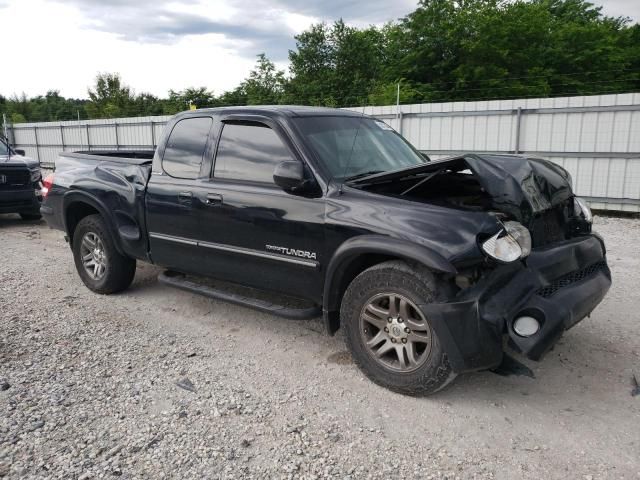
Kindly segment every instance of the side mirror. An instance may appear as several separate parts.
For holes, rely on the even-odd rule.
[[[282,161],[276,167],[273,176],[274,183],[286,191],[295,191],[301,189],[307,185],[307,181],[304,174],[304,168],[302,163],[298,161]]]
[[[23,149],[14,149],[14,150],[16,154],[21,156],[25,156],[25,150]]]

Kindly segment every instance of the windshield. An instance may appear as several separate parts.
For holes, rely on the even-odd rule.
[[[396,170],[424,163],[425,159],[403,138],[384,122],[367,117],[338,116],[334,117],[307,117],[295,118],[294,121],[316,154],[329,170],[333,178],[341,180],[359,175]]]
[[[6,145],[2,139],[0,139],[0,156],[4,156],[8,155],[8,149]]]

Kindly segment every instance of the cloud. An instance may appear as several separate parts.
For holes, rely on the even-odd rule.
[[[618,16],[629,17],[636,23],[640,20],[640,2],[637,0],[602,0],[599,2],[594,2],[596,5],[601,4],[603,8],[603,14],[616,17]]]
[[[252,57],[259,53],[264,52],[277,60],[286,58],[287,52],[294,44],[293,36],[295,32],[283,22],[281,18],[269,12],[261,16],[254,10],[237,11],[227,8],[226,14],[220,15],[216,4],[207,8],[195,0],[184,0],[179,4],[165,0],[131,2],[127,0],[69,0],[79,8],[86,20],[84,28],[111,33],[124,40],[141,43],[164,44],[173,44],[185,37],[212,34],[220,35],[220,43],[227,48],[237,51],[243,55]]]
[[[111,33],[124,40],[143,43],[170,44],[178,42],[182,37],[212,34],[220,35],[220,41],[222,45],[246,57],[253,57],[262,51],[276,61],[287,59],[288,49],[295,47],[294,35],[314,22],[324,20],[332,21],[341,18],[358,25],[373,23],[383,23],[403,15],[414,8],[414,0],[372,0],[364,4],[356,0],[312,0],[304,2],[297,0],[238,0],[234,2],[190,0],[171,1],[167,0],[68,0],[64,2],[78,7],[86,20],[85,28]]]
[[[365,23],[384,23],[406,15],[417,7],[417,1],[411,0],[369,0],[365,2],[361,0],[314,0],[303,2],[296,0],[274,0],[266,3],[277,4],[286,10],[323,19],[337,20],[342,17],[346,22]]]

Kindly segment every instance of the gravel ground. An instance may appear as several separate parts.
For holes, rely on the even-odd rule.
[[[319,322],[294,322],[171,289],[156,283],[157,268],[140,264],[133,287],[123,294],[106,297],[93,294],[81,284],[61,232],[49,230],[43,222],[26,223],[7,215],[0,217],[0,477],[15,478],[310,478],[607,478],[640,479],[640,396],[632,397],[632,376],[640,377],[640,242],[640,219],[596,218],[597,228],[607,239],[615,286],[591,317],[569,332],[542,363],[528,362],[537,378],[517,376],[501,377],[489,372],[461,375],[451,387],[430,398],[410,398],[389,392],[367,381],[352,364],[340,335],[331,338],[321,335]]]

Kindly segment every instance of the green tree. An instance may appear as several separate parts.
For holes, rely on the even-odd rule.
[[[130,108],[131,115],[142,115],[147,116],[164,114],[164,107],[166,102],[149,93],[142,93],[134,96],[133,103]]]
[[[428,84],[419,84],[403,79],[396,81],[388,82],[380,81],[374,85],[368,97],[368,103],[372,105],[391,105],[397,102],[398,85],[400,85],[400,104],[417,103],[422,102],[425,98],[429,98],[433,93]]]
[[[251,71],[248,78],[242,83],[241,87],[246,97],[246,103],[250,105],[265,105],[282,103],[286,81],[284,75],[284,71],[277,70],[275,64],[267,58],[265,54],[261,53],[257,57],[256,67]]]
[[[230,106],[247,105],[248,101],[246,92],[242,84],[231,91],[227,91],[222,94],[216,99],[218,106]]]
[[[298,103],[312,105],[325,105],[327,98],[333,98],[332,84],[333,76],[333,49],[330,43],[330,28],[324,23],[312,25],[308,30],[296,36],[296,51],[289,51],[290,69],[292,78],[287,87],[287,98],[291,98],[293,103]]]
[[[637,64],[640,48],[633,33],[637,26],[630,26],[628,19],[604,17],[600,8],[582,0],[534,0],[530,1],[468,0],[457,2],[450,0],[422,0],[417,9],[388,31],[387,46],[389,63],[385,70],[386,78],[405,78],[414,84],[428,85],[423,101],[441,101],[471,99],[604,93],[608,91],[631,91],[639,88]]]
[[[217,102],[214,94],[205,87],[190,87],[180,91],[169,90],[169,97],[165,105],[165,114],[172,114],[189,109],[190,105],[194,105],[198,108],[202,108],[216,106]]]
[[[385,31],[372,27],[360,30],[346,25],[341,19],[330,26],[324,23],[314,25],[308,30],[296,36],[296,51],[289,51],[290,67],[292,77],[287,87],[287,97],[291,98],[297,103],[333,106],[351,106],[366,103],[371,90],[383,73],[382,67],[385,62]]]
[[[84,106],[87,102],[83,100],[68,99],[60,95],[59,91],[54,90],[50,90],[43,96],[37,96],[28,100],[29,106],[29,118],[33,121],[51,121],[75,119],[79,117],[82,119],[87,118],[86,112]]]
[[[15,112],[10,116],[10,120],[12,124],[18,123],[22,123],[26,122],[26,119],[23,114]]]
[[[135,102],[134,95],[129,87],[123,84],[120,75],[116,73],[103,73],[97,75],[93,89],[88,89],[88,93],[90,100],[86,107],[87,112],[90,118],[106,118],[121,117],[135,113]]]

